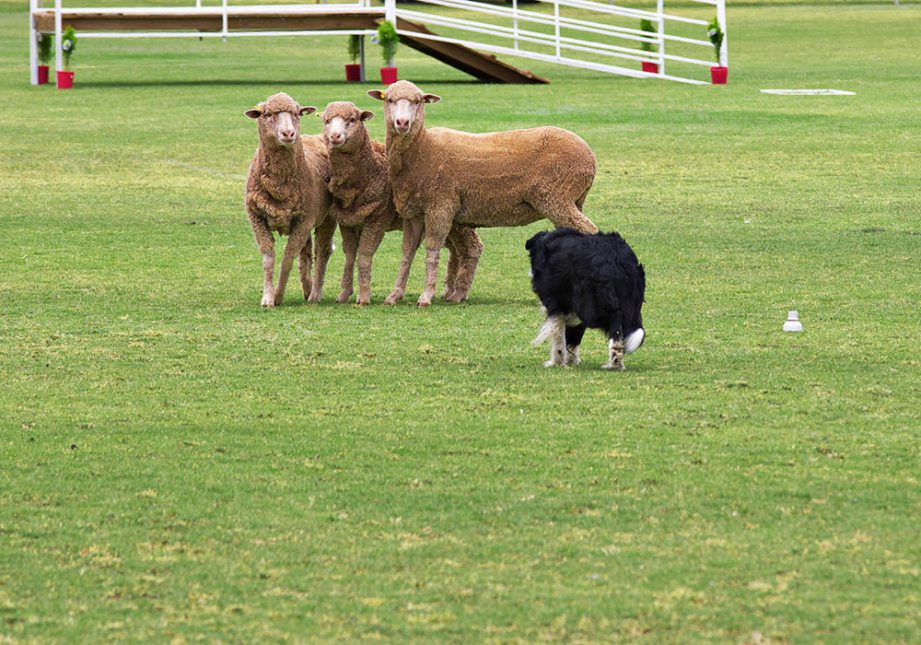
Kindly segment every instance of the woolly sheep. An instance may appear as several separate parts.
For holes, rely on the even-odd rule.
[[[357,252],[359,292],[356,301],[358,305],[369,304],[372,258],[387,231],[402,229],[402,223],[393,205],[386,153],[383,145],[371,139],[364,122],[372,118],[375,113],[361,110],[352,103],[340,101],[328,104],[320,117],[324,123],[323,135],[329,157],[330,171],[328,187],[333,198],[331,213],[339,225],[346,257],[338,302],[347,302],[353,291],[354,266]],[[446,240],[451,256],[444,298],[450,301],[461,301],[467,296],[482,246],[476,232],[466,227],[453,227]],[[393,290],[385,302],[391,305],[403,297],[408,276],[411,254],[406,252]],[[421,239],[412,228],[407,227],[407,244],[414,251]]]
[[[594,179],[596,167],[595,155],[582,139],[566,130],[550,126],[485,134],[474,134],[443,128],[424,128],[424,105],[442,100],[437,95],[424,93],[410,81],[399,81],[385,90],[369,90],[368,96],[384,101],[387,133],[386,146],[395,205],[402,218],[424,223],[426,254],[425,286],[417,305],[430,306],[435,289],[440,249],[452,224],[476,227],[521,226],[545,217],[558,227],[571,227],[586,233],[596,233],[597,227],[582,214],[582,206]]]
[[[313,106],[302,107],[286,93],[277,93],[244,113],[247,117],[258,120],[259,144],[249,167],[244,194],[244,203],[262,259],[264,275],[262,306],[272,307],[281,303],[295,257],[299,257],[299,274],[305,298],[314,303],[320,299],[326,266],[331,250],[335,221],[327,216],[331,199],[324,180],[329,171],[326,151],[321,135],[301,136],[299,130],[300,116],[317,111]],[[274,232],[288,236],[277,284],[273,286],[275,261]],[[311,230],[317,227],[317,261],[314,281],[310,277],[312,256],[311,247]]]

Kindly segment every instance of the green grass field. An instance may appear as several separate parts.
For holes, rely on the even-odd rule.
[[[581,368],[545,371],[546,348],[529,346],[542,319],[529,285],[524,240],[549,224],[481,231],[486,247],[469,303],[416,309],[423,263],[417,259],[405,304],[383,307],[399,261],[399,234],[388,235],[376,259],[372,307],[334,305],[342,252],[332,258],[324,303],[304,305],[294,281],[281,308],[261,310],[261,265],[242,206],[243,176],[256,142],[255,126],[241,112],[275,91],[286,90],[305,105],[345,99],[379,112],[362,88],[341,83],[345,38],[207,41],[81,40],[75,58],[76,88],[70,92],[28,85],[25,5],[3,0],[0,14],[0,375],[0,642],[196,641],[581,642],[919,643],[921,436],[921,161],[920,6],[748,4],[729,9],[730,84],[722,89],[626,79],[522,62],[553,81],[549,86],[487,86],[408,50],[397,56],[402,76],[445,98],[428,111],[427,124],[477,131],[554,124],[578,132],[596,150],[600,169],[585,212],[603,228],[620,230],[647,266],[646,344],[621,373],[602,372],[606,343],[596,332],[586,335]],[[854,97],[780,97],[758,93],[775,88],[826,87],[855,91]],[[789,308],[799,309],[806,332],[786,335],[780,327]],[[305,119],[303,132],[319,132],[319,120]],[[382,118],[368,124],[382,138]]]

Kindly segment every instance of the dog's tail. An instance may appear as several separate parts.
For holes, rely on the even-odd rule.
[[[625,336],[624,343],[624,351],[626,354],[633,353],[642,346],[645,338],[645,332],[643,328],[639,327]]]
[[[538,346],[544,343],[556,333],[556,328],[557,324],[555,318],[551,317],[548,317],[541,327],[538,334],[532,342],[532,346]]]

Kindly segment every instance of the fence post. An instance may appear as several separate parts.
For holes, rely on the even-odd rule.
[[[222,42],[226,42],[228,34],[228,12],[227,0],[222,0]]]
[[[385,0],[385,19],[390,22],[396,27],[396,22],[397,18],[396,11],[396,0]]]
[[[665,75],[665,43],[664,34],[665,30],[664,11],[664,0],[657,0],[657,26],[658,52],[659,56],[658,67],[658,71],[659,75]]]
[[[29,31],[30,43],[29,47],[30,73],[30,82],[33,86],[38,84],[38,72],[37,68],[38,64],[38,46],[37,39],[39,35],[35,28],[35,13],[37,9],[37,0],[30,0],[29,25]]]
[[[360,82],[366,82],[365,71],[365,35],[362,34],[359,39],[360,65]]]
[[[559,20],[560,16],[559,11],[559,0],[554,0],[554,21],[555,29],[556,51],[556,57],[560,58],[561,53],[560,38],[560,24]]]
[[[724,35],[722,44],[719,64],[723,67],[728,67],[728,32],[726,22],[725,0],[718,0],[717,5],[717,18]]]
[[[54,16],[55,34],[55,41],[54,43],[56,51],[55,61],[56,67],[56,71],[62,71],[62,51],[61,47],[62,31],[61,0],[55,0],[55,12]]]
[[[516,51],[519,47],[518,34],[519,25],[518,18],[518,4],[517,0],[512,0],[513,16],[513,26],[514,48]]]

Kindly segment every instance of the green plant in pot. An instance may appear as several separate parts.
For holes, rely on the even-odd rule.
[[[75,31],[73,27],[69,25],[63,32],[60,44],[64,69],[57,72],[57,85],[58,89],[70,89],[73,85],[74,72],[70,70],[71,59],[76,49],[77,39]]]
[[[640,20],[640,30],[648,34],[653,34],[657,35],[658,31],[653,22],[647,19]],[[642,71],[649,73],[657,74],[659,70],[658,62],[645,61],[641,61]],[[653,53],[657,52],[657,46],[651,42],[645,41],[640,42],[641,48],[644,52]]]
[[[38,84],[47,84],[49,76],[49,67],[54,51],[54,38],[53,34],[47,33],[40,33],[37,35],[38,47],[38,57],[40,63],[38,67]]]
[[[361,55],[362,48],[361,43],[361,36],[354,34],[348,36],[348,53],[351,64],[345,64],[346,80],[350,82],[357,82],[361,81],[361,66],[359,62]]]
[[[388,21],[383,21],[377,29],[376,42],[382,47],[382,54],[385,66],[381,68],[381,79],[382,83],[388,85],[397,81],[397,68],[393,65],[395,55],[399,45],[399,37],[393,24]]]
[[[708,24],[707,34],[713,46],[717,65],[711,68],[711,80],[713,84],[726,84],[728,73],[728,68],[721,65],[721,57],[722,47],[724,40],[724,35],[717,17],[713,17]]]

